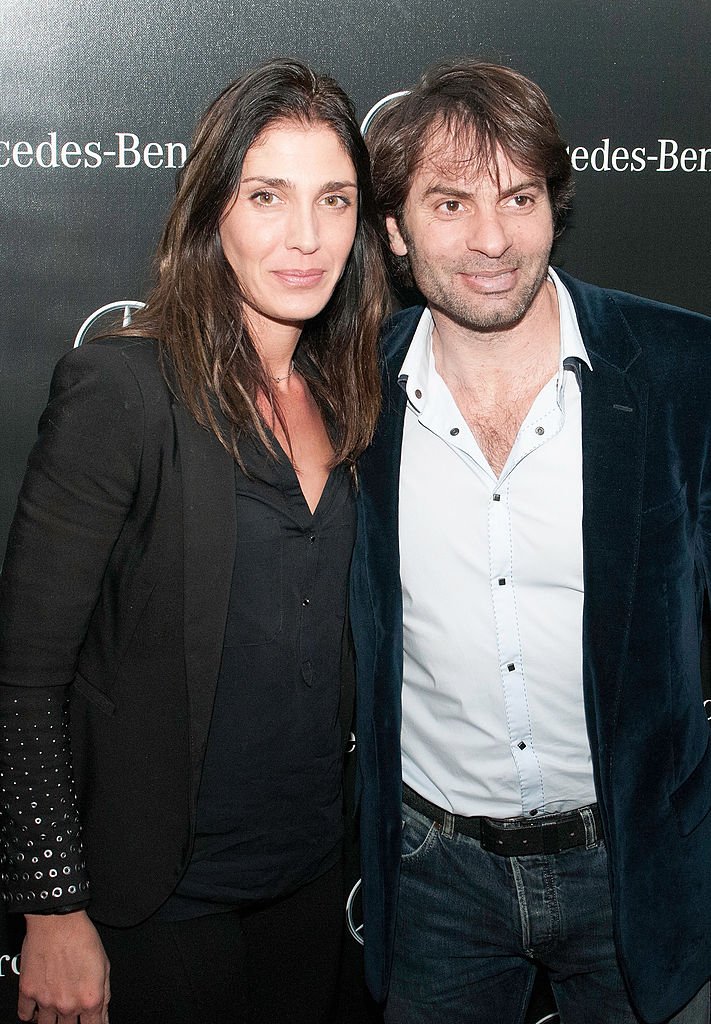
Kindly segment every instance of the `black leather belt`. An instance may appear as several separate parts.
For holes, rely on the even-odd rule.
[[[446,816],[453,820],[453,830],[479,841],[484,850],[504,856],[515,857],[538,854],[556,854],[568,849],[593,844],[602,838],[601,818],[597,804],[552,814],[542,814],[534,819],[528,816],[503,819],[452,815],[419,795],[407,785],[403,785],[403,803],[431,820],[441,831],[446,825]]]

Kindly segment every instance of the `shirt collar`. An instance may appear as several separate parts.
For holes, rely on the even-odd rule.
[[[398,377],[398,382],[405,391],[409,402],[416,412],[420,413],[424,407],[428,390],[428,384],[430,372],[430,365],[433,360],[432,351],[432,336],[434,328],[434,321],[429,308],[425,308],[419,320]]]
[[[418,414],[422,412],[427,398],[430,373],[434,368],[432,361],[432,338],[434,322],[429,308],[425,308],[419,320],[398,377],[398,382],[405,391],[409,402]],[[581,364],[585,363],[592,371],[590,360],[583,341],[571,296],[555,271],[549,267],[548,278],[554,285],[558,301],[560,328],[560,357],[557,377],[559,395],[564,387],[565,377],[564,370],[572,370],[577,382],[581,386]]]
[[[565,378],[563,370],[571,370],[574,374],[579,387],[581,386],[581,366],[583,362],[592,371],[592,366],[581,334],[573,302],[569,292],[553,268],[549,267],[548,277],[555,287],[559,309],[560,339],[560,351],[559,368],[557,377],[559,394],[563,387]]]

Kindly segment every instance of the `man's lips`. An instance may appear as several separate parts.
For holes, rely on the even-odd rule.
[[[483,294],[494,294],[511,290],[515,284],[517,276],[517,268],[504,268],[499,270],[471,270],[461,271],[460,275],[468,287]]]
[[[317,268],[307,270],[292,268],[283,269],[272,271],[272,274],[282,283],[288,286],[296,288],[308,288],[319,284],[323,279],[325,275],[325,270]]]

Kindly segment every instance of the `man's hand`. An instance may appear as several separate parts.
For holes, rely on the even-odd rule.
[[[19,984],[18,1017],[24,1021],[36,1020],[38,1024],[77,1024],[78,1016],[82,1024],[108,1024],[109,980],[109,963],[97,931],[84,910],[79,910],[65,915],[26,915],[26,935],[22,947]]]

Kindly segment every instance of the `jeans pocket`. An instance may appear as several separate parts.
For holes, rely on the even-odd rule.
[[[440,830],[437,824],[421,816],[408,813],[408,809],[404,807],[403,814],[401,857],[402,863],[412,863],[424,855],[431,846]]]

